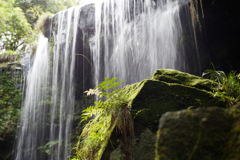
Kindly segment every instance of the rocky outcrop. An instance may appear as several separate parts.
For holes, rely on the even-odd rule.
[[[200,89],[204,89],[208,91],[212,91],[212,88],[217,86],[218,84],[215,82],[211,80],[202,78],[202,77],[195,76],[187,73],[180,72],[176,70],[172,69],[160,69],[156,71],[153,76],[153,79],[166,82],[169,83],[175,83],[182,84],[187,86],[194,87]]]
[[[156,160],[176,160],[201,160],[205,159],[228,160],[235,160],[240,159],[239,151],[240,149],[239,141],[240,139],[239,135],[240,133],[240,104],[238,104],[230,109],[224,109],[216,107],[208,108],[201,108],[190,110],[186,110],[175,112],[169,112],[163,115],[160,121],[159,130],[157,135],[156,152]]]
[[[134,119],[134,130],[136,143],[135,144],[132,151],[133,159],[143,160],[146,159],[150,160],[154,159],[155,155],[154,151],[156,138],[156,133],[158,129],[158,124],[160,116],[163,114],[170,111],[177,111],[188,108],[192,106],[191,108],[198,107],[220,106],[224,108],[225,104],[217,97],[213,98],[209,91],[206,90],[211,90],[211,85],[216,85],[216,83],[210,80],[203,79],[203,78],[188,74],[175,70],[166,69],[162,69],[158,70],[154,74],[152,79],[146,79],[141,82],[130,85],[128,85],[121,90],[118,94],[123,97],[127,97],[126,100],[128,102],[127,106],[131,106],[131,113]],[[102,159],[106,160],[112,157],[120,157],[116,159],[123,158],[125,153],[126,148],[124,147],[124,143],[121,142],[122,138],[117,132],[113,131],[109,141],[112,141],[106,147],[106,148],[102,155]]]

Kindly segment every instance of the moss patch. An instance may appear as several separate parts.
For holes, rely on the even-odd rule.
[[[204,89],[208,91],[212,91],[212,87],[216,87],[217,85],[217,83],[211,80],[202,78],[202,77],[195,76],[187,73],[182,72],[172,69],[158,69],[153,75],[152,79],[158,80],[160,81],[164,81],[168,83],[176,83],[201,89]]]
[[[154,159],[155,155],[155,150],[156,134],[151,132],[147,127],[141,134],[137,140],[137,145],[134,146],[134,151],[133,149],[134,154],[133,155],[133,159],[138,160],[149,160]]]
[[[126,86],[123,90],[127,94],[132,93],[129,99],[131,99],[130,102],[132,109],[132,114],[134,118],[134,122],[140,123],[146,127],[149,127],[154,132],[158,131],[156,127],[159,119],[162,114],[168,111],[176,111],[187,108],[190,106],[200,107],[211,106],[220,106],[224,107],[225,105],[221,102],[220,102],[218,98],[213,98],[209,92],[196,88],[188,86],[182,85],[184,84],[168,83],[164,82],[155,80],[144,80],[138,84],[134,84],[133,86]],[[125,93],[120,93],[123,94]]]
[[[240,158],[240,125],[240,103],[237,104],[237,105],[231,108],[229,112],[231,116],[232,117],[234,122],[233,121],[232,127],[230,133],[230,139],[227,143],[227,144],[224,149],[225,151],[225,156],[224,154],[225,159],[230,160],[239,160]]]
[[[229,109],[224,109],[216,107],[208,108],[202,108],[191,110],[186,110],[175,112],[169,112],[163,115],[160,122],[156,146],[156,156],[155,160],[199,160],[227,160],[236,160],[240,159],[239,151],[240,147],[239,143],[240,125],[239,121],[240,115],[240,110],[239,105]]]
[[[82,133],[78,143],[78,148],[77,157],[80,159],[96,160],[100,160],[101,157],[106,147],[111,136],[112,132],[115,127],[116,123],[112,122],[112,118],[111,114],[102,113],[100,114],[99,114],[85,126]]]

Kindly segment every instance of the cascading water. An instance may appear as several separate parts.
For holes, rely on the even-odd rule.
[[[44,36],[40,35],[39,41],[34,62],[27,79],[26,94],[23,107],[21,113],[20,128],[18,134],[17,150],[15,159],[20,160],[44,160],[48,159],[55,160],[66,160],[69,153],[69,143],[71,128],[73,108],[75,102],[73,89],[74,81],[73,76],[75,64],[75,56],[71,56],[75,51],[78,18],[80,7],[75,7],[61,12],[55,15],[56,23],[55,27],[57,27],[53,33],[54,41],[53,51],[50,53],[50,47],[48,42],[48,38],[44,38]],[[48,153],[43,155],[42,152]]]
[[[20,160],[66,160],[69,153],[69,148],[71,128],[75,98],[79,100],[84,90],[98,85],[99,81],[93,76],[92,69],[87,60],[90,60],[100,81],[107,77],[109,78],[116,77],[120,80],[124,80],[123,86],[140,81],[145,78],[149,78],[157,68],[171,68],[189,72],[192,70],[188,67],[193,63],[198,63],[196,52],[194,41],[191,41],[186,44],[185,40],[187,36],[183,35],[189,28],[187,23],[191,22],[187,5],[189,0],[100,0],[95,5],[95,16],[92,14],[94,6],[90,5],[83,10],[83,8],[77,7],[68,9],[57,14],[53,17],[49,26],[49,37],[45,38],[41,35],[40,37],[35,59],[27,78],[26,93],[20,123],[20,127],[17,137],[18,140],[16,146],[17,150],[15,159]],[[81,54],[82,56],[75,56],[74,54]]]
[[[45,106],[40,108],[38,103],[42,101],[46,101],[47,90],[46,90],[48,82],[48,75],[47,71],[49,70],[48,59],[48,55],[47,48],[48,40],[42,36],[39,39],[40,44],[39,44],[36,55],[36,59],[30,73],[28,75],[26,98],[24,103],[24,107],[22,111],[22,115],[20,125],[21,125],[19,137],[18,150],[16,157],[17,160],[26,158],[28,157],[32,159],[38,155],[36,149],[39,142],[38,137],[42,137],[40,134],[39,129],[42,127],[38,123],[38,121],[45,125],[44,120],[45,122],[44,112]],[[41,88],[43,90],[40,92]],[[26,150],[31,150],[30,152]]]
[[[93,62],[96,72],[102,81],[105,77],[118,77],[119,80],[124,80],[123,85],[134,83],[140,81],[145,78],[149,78],[158,68],[171,68],[189,72],[189,63],[186,58],[187,54],[181,41],[182,36],[182,25],[180,15],[180,8],[185,8],[182,5],[186,4],[190,1],[184,0],[115,0],[106,0],[99,2],[96,6],[95,37],[95,41],[91,43]],[[94,84],[98,85],[97,80]]]

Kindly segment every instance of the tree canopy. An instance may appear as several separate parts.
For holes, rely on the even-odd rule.
[[[79,5],[81,0],[0,0],[0,52],[6,50],[12,50],[14,51],[23,49],[25,45],[33,42],[34,36],[38,30],[35,31],[34,28],[35,25],[41,16],[47,13],[54,14],[62,10],[64,10],[73,6]]]
[[[18,7],[14,7],[14,0],[1,0],[0,3],[0,49],[13,50],[17,50],[22,44],[27,43],[29,38],[32,33],[32,30],[29,23],[28,23],[22,10]]]

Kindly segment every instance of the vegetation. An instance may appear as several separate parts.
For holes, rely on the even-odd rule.
[[[227,107],[231,107],[232,106],[238,102],[240,97],[240,88],[239,75],[236,74],[236,70],[234,73],[233,71],[231,72],[227,75],[222,71],[217,71],[212,63],[213,69],[209,69],[204,72],[203,76],[206,75],[210,76],[210,78],[218,83],[218,85],[217,87],[213,87],[213,92],[212,94],[214,97],[219,96],[223,102],[226,102]]]
[[[125,156],[131,159],[132,155],[131,147],[133,146],[131,141],[129,145],[129,140],[127,140],[127,136],[129,135],[133,141],[134,137],[134,133],[132,117],[130,112],[130,108],[127,101],[127,98],[120,94],[116,94],[120,89],[112,90],[117,87],[118,87],[121,82],[115,82],[117,78],[110,79],[106,78],[104,82],[102,82],[99,86],[94,89],[90,89],[89,91],[86,91],[87,95],[96,95],[101,98],[98,102],[95,102],[95,106],[91,106],[84,110],[83,117],[83,122],[94,116],[97,116],[88,122],[84,128],[79,140],[77,152],[77,159],[87,159],[91,160],[100,159],[103,152],[109,140],[114,128],[116,127],[117,131],[122,135],[122,139],[125,145]],[[104,99],[107,99],[106,102],[101,101]]]
[[[4,140],[4,138],[10,137],[14,135],[17,128],[18,117],[20,112],[21,97],[22,93],[21,94],[21,89],[18,89],[16,85],[22,79],[12,77],[11,72],[7,71],[3,73],[2,73],[0,77],[0,140]]]
[[[50,13],[54,14],[61,11],[71,7],[74,6],[79,5],[80,1],[81,0],[27,0],[29,1],[21,0],[15,0],[15,5],[16,7],[20,7],[23,10],[26,17],[29,23],[30,25],[31,23],[32,28],[34,28],[34,24],[36,23],[39,18],[39,17],[45,13]]]
[[[13,62],[20,58],[20,54],[16,51],[8,50],[6,51],[1,54],[0,55],[0,63],[9,62]]]
[[[12,50],[14,51],[26,44],[30,42],[30,37],[32,33],[32,30],[29,23],[27,21],[22,10],[18,7],[14,7],[14,0],[1,0],[0,3],[0,49]]]
[[[1,0],[0,3],[0,49],[4,51],[5,50],[10,50],[14,51],[19,50],[24,50],[29,44],[30,46],[36,41],[40,28],[43,24],[45,18],[62,10],[69,8],[73,6],[79,5],[80,0],[30,0],[27,1],[23,0]],[[38,22],[36,21],[41,20]]]
[[[40,150],[40,149],[44,151],[47,155],[50,155],[51,153],[51,147],[52,147],[60,142],[57,140],[55,141],[51,141],[47,143],[43,146],[38,147],[37,149]]]

